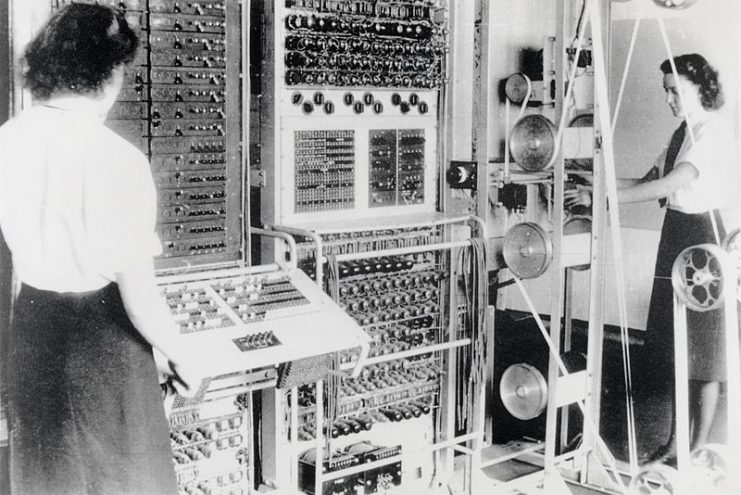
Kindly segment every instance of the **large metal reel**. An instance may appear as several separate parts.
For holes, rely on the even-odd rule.
[[[528,363],[517,363],[508,367],[502,375],[499,387],[500,397],[507,411],[516,418],[522,420],[528,420],[536,418],[545,410],[547,403],[547,382],[538,369]]]
[[[654,464],[641,469],[631,481],[628,492],[632,495],[672,495],[680,492],[679,488],[680,477],[677,470],[669,466],[658,464]]]
[[[517,122],[511,132],[509,143],[510,150],[514,161],[527,171],[539,171],[545,169],[549,164],[556,150],[557,131],[555,125],[547,118],[538,114],[532,114],[524,117]]]
[[[540,225],[530,222],[524,222],[513,226],[506,233],[503,246],[503,256],[506,264],[513,274],[522,279],[535,278],[545,273],[552,260],[553,250],[551,239],[548,234]]]
[[[737,297],[741,302],[741,229],[735,229],[726,236],[722,244],[724,249],[729,255],[732,263],[736,269],[737,273],[737,289],[736,291]]]
[[[708,444],[694,450],[691,455],[691,477],[694,490],[697,493],[728,493],[727,476],[728,469],[730,465],[729,449],[726,445],[716,444]]]
[[[677,257],[673,265],[671,278],[674,290],[680,300],[689,308],[698,312],[705,312],[722,307],[724,286],[732,273],[728,256],[722,248],[713,244],[702,244],[685,248]]]

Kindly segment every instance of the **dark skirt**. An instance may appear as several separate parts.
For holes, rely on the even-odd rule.
[[[687,247],[707,243],[717,244],[713,230],[709,213],[695,214],[686,214],[667,208],[661,233],[649,310],[646,339],[644,350],[645,380],[657,380],[671,386],[673,382],[674,372],[674,339],[673,290],[671,280],[672,267],[679,253]],[[689,377],[696,380],[715,381],[724,381],[726,374],[725,353],[724,310],[721,308],[705,312],[687,311]],[[721,218],[716,212],[715,216],[721,241],[726,236]]]
[[[26,285],[22,287],[15,309],[10,335],[8,364],[11,474],[12,495],[32,494],[169,495],[177,493],[167,422],[164,411],[151,347],[135,329],[126,315],[117,284],[112,284],[102,289],[81,294],[41,291]]]

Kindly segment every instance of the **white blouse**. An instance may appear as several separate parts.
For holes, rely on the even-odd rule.
[[[709,112],[691,125],[694,138],[694,143],[688,128],[675,162],[675,166],[683,162],[692,163],[699,175],[667,198],[667,207],[688,214],[701,213],[727,207],[736,187],[739,167],[732,128],[729,123]],[[666,150],[658,158],[656,165],[663,175],[664,162]]]
[[[148,161],[143,153],[104,125],[93,102],[83,97],[51,100],[30,108],[0,127],[0,227],[12,254],[14,268],[20,281],[40,289],[61,292],[82,292],[98,289],[116,280],[116,274],[144,261],[151,262],[152,256],[161,253],[161,246],[155,234],[157,198]]]

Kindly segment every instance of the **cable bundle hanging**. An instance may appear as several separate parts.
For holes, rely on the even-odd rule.
[[[485,355],[487,342],[486,325],[486,314],[489,296],[489,291],[486,266],[487,260],[485,240],[479,238],[471,238],[471,246],[461,250],[460,265],[463,276],[463,293],[467,309],[464,315],[463,326],[471,340],[471,348],[462,350],[461,357],[458,361],[459,372],[462,379],[458,386],[457,402],[458,406],[458,427],[464,426],[469,418],[473,417],[474,399],[475,391],[485,383],[486,362]]]
[[[339,302],[339,265],[336,256],[333,254],[327,254],[323,256],[327,261],[327,270],[324,277],[324,286],[327,293],[335,302]],[[317,263],[321,263],[322,253],[317,253]]]

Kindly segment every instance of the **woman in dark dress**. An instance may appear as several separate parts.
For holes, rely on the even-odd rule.
[[[162,352],[186,384],[199,382],[197,354],[178,343],[177,330],[155,284],[152,259],[159,245],[155,235],[156,195],[148,161],[140,151],[102,124],[122,85],[124,67],[134,59],[138,40],[121,13],[102,6],[75,4],[60,11],[42,29],[26,50],[25,86],[33,93],[33,104],[0,128],[0,227],[12,254],[14,272],[21,285],[14,307],[9,340],[7,371],[12,494],[38,495],[156,495],[177,493],[168,429],[152,349]]]
[[[732,197],[737,174],[732,127],[714,112],[723,105],[723,96],[717,72],[700,54],[688,54],[673,58],[678,77],[674,76],[669,59],[661,64],[666,100],[674,115],[683,121],[649,172],[642,179],[621,179],[618,183],[618,201],[624,203],[658,200],[666,209],[658,251],[643,352],[646,374],[640,381],[666,391],[673,396],[674,386],[674,331],[671,269],[679,253],[687,247],[705,243],[721,243],[726,233],[718,210],[727,208]],[[721,309],[702,313],[687,311],[689,357],[691,449],[706,445],[718,403],[721,382],[725,380],[725,359],[723,315]],[[674,426],[666,445],[650,457],[655,460],[675,456]],[[590,198],[586,187],[566,194],[568,204],[590,204]]]

